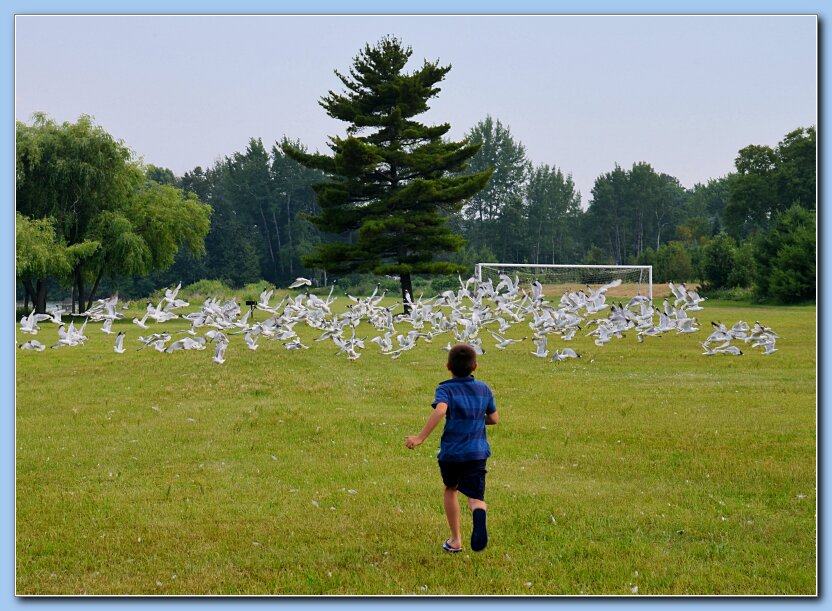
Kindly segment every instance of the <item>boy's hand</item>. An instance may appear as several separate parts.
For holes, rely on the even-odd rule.
[[[405,440],[405,444],[408,449],[412,449],[419,445],[423,443],[424,439],[417,435],[410,435],[412,436],[407,436]]]
[[[421,432],[417,435],[407,436],[405,439],[405,444],[408,449],[412,449],[422,444],[431,433],[441,419],[445,416],[448,406],[445,402],[438,402]]]

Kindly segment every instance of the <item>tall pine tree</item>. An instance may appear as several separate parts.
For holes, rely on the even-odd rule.
[[[332,156],[306,153],[284,143],[283,151],[301,164],[324,171],[329,179],[314,186],[321,213],[310,218],[321,231],[343,235],[347,241],[322,244],[302,261],[307,268],[325,269],[332,273],[366,272],[400,275],[403,300],[412,293],[411,273],[450,273],[461,271],[459,265],[436,259],[440,254],[459,251],[465,241],[448,226],[448,215],[459,210],[463,202],[486,186],[493,170],[466,175],[457,175],[467,167],[467,160],[477,153],[480,145],[442,140],[451,127],[446,123],[430,127],[412,119],[429,109],[428,101],[441,91],[437,86],[451,68],[427,61],[417,70],[409,74],[402,72],[413,52],[395,37],[385,37],[373,46],[367,45],[354,59],[348,76],[334,71],[347,90],[340,94],[331,91],[318,102],[330,116],[349,123],[345,137],[329,137]]]

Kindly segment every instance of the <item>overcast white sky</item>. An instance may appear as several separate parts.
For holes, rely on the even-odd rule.
[[[15,20],[15,117],[26,122],[39,110],[62,122],[87,113],[149,163],[170,168],[178,175],[244,149],[250,137],[260,137],[268,147],[284,135],[324,151],[328,135],[343,134],[347,125],[329,118],[317,102],[330,89],[342,89],[332,70],[346,71],[361,47],[391,33],[413,47],[412,70],[425,58],[453,65],[423,121],[430,123],[450,122],[456,139],[488,114],[508,125],[534,164],[551,164],[572,175],[586,206],[596,177],[620,165],[628,169],[636,161],[647,161],[658,171],[676,176],[686,188],[732,171],[737,150],[749,144],[776,145],[789,130],[817,123],[817,23],[814,16],[340,16],[18,16]]]

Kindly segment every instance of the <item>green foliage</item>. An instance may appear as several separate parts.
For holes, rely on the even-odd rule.
[[[728,286],[748,288],[752,286],[756,272],[756,264],[752,241],[746,241],[736,247],[734,254],[733,267],[728,279]]]
[[[248,208],[243,206],[244,199],[238,199],[238,192],[243,189],[235,189],[229,168],[230,160],[226,160],[204,173],[200,167],[184,175],[182,185],[185,192],[209,203],[211,207],[211,227],[205,239],[206,257],[199,264],[202,269],[199,277],[188,276],[194,256],[184,253],[176,265],[184,272],[169,280],[174,281],[185,278],[207,278],[222,279],[232,286],[239,287],[262,278],[261,259],[266,259],[266,255],[260,256],[264,244],[255,224],[251,219]]]
[[[689,251],[683,243],[678,241],[672,241],[662,244],[656,252],[653,273],[653,281],[663,283],[671,281],[677,282],[695,280],[695,272]]]
[[[793,205],[814,211],[816,196],[816,128],[793,129],[775,148],[753,144],[738,151],[735,173],[684,190],[677,180],[640,161],[627,170],[618,166],[596,179],[588,209],[583,211],[571,177],[554,165],[531,166],[523,145],[499,119],[488,116],[469,130],[463,143],[443,142],[449,125],[425,126],[415,120],[450,68],[429,62],[409,74],[403,71],[412,52],[394,39],[386,39],[356,56],[350,74],[337,74],[347,90],[326,95],[320,102],[327,112],[350,123],[345,135],[331,138],[332,155],[308,154],[301,143],[284,138],[269,148],[253,137],[245,148],[204,170],[198,167],[177,179],[169,169],[135,163],[128,148],[83,115],[76,124],[56,124],[42,114],[16,126],[18,207],[31,222],[44,220],[45,225],[18,227],[17,279],[27,278],[26,294],[32,299],[47,276],[75,287],[92,284],[102,291],[143,294],[154,288],[211,277],[236,288],[263,280],[280,287],[302,274],[323,286],[329,279],[360,274],[411,276],[413,284],[431,286],[418,274],[471,275],[477,261],[652,264],[657,281],[701,279],[712,294],[746,295],[716,287],[754,287],[757,301],[811,300],[815,295],[814,238],[804,231],[773,230],[774,221]],[[492,172],[484,188],[470,195],[473,177]],[[356,289],[372,291],[376,281],[350,281]],[[733,248],[720,233],[724,231],[734,238]],[[437,277],[437,287],[451,282]]]
[[[68,247],[56,236],[53,218],[33,219],[16,212],[16,244],[15,270],[18,279],[34,279],[50,277],[68,278],[77,260],[91,255],[101,245],[95,241],[90,241]]]
[[[635,265],[649,265],[654,266],[656,261],[656,253],[651,247],[647,247],[636,257],[631,258],[628,264]]]
[[[498,246],[498,252],[502,250],[499,246],[515,244],[519,241],[511,239],[523,230],[522,225],[525,214],[522,196],[524,186],[531,166],[526,157],[525,147],[513,137],[508,126],[504,126],[499,119],[495,120],[489,115],[469,130],[465,135],[468,141],[479,146],[478,151],[471,158],[465,174],[475,174],[488,171],[493,172],[487,186],[467,200],[462,211],[467,226],[466,238],[476,249],[490,244],[492,249]]]
[[[304,216],[316,210],[314,194],[310,186],[321,179],[321,173],[307,169],[285,155],[278,143],[267,150],[260,139],[251,138],[245,150],[225,158],[206,171],[198,167],[184,175],[181,182],[185,190],[210,203],[213,211],[212,226],[205,242],[207,252],[202,271],[203,277],[223,278],[233,286],[239,287],[262,278],[277,286],[286,284],[299,275],[310,275],[311,270],[302,266],[300,258],[312,250],[321,240],[320,233]],[[191,270],[190,265],[182,271]],[[283,143],[292,142],[284,138]]]
[[[777,153],[778,159],[777,190],[781,204],[778,208],[782,210],[795,204],[812,211],[816,209],[817,195],[816,179],[817,159],[817,141],[816,128],[812,126],[808,128],[799,128],[788,133],[778,145]]]
[[[684,206],[686,194],[676,178],[656,172],[648,163],[635,163],[628,172],[617,165],[614,170],[597,178],[592,191],[592,199],[583,221],[585,239],[603,248],[613,261],[620,264],[629,260],[631,256],[637,257],[648,245],[658,249],[663,243],[673,238],[673,230],[679,223]]]
[[[393,276],[378,275],[372,274],[353,273],[339,276],[333,281],[337,284],[333,295],[342,295],[345,293],[355,296],[364,296],[372,294],[374,290],[378,287],[380,291],[388,291],[391,295],[395,295],[399,287],[399,279]],[[328,292],[330,288],[325,288],[324,292]]]
[[[129,275],[146,275],[152,270],[162,270],[171,266],[180,246],[185,245],[195,256],[204,252],[204,238],[209,228],[210,208],[170,184],[172,173],[152,166],[144,170],[133,158],[130,150],[85,115],[75,123],[58,124],[39,113],[30,126],[18,121],[16,128],[17,207],[19,212],[33,219],[54,218],[55,240],[67,245],[73,255],[71,274],[81,307],[88,307],[102,278]],[[85,294],[86,282],[93,282],[90,296]],[[94,242],[100,247],[94,249],[88,245]],[[42,234],[48,245],[50,237]]]
[[[701,240],[715,235],[721,231],[724,211],[729,199],[729,176],[717,179],[710,179],[706,184],[698,183],[688,192],[680,228],[676,230],[682,240],[691,242]]]
[[[182,298],[192,303],[200,303],[209,298],[228,299],[233,295],[233,288],[219,280],[213,280],[203,279],[189,285],[182,287],[179,293]]]
[[[424,224],[428,231],[445,230],[467,237],[468,245],[456,252],[437,253],[430,271],[470,275],[476,263],[486,261],[654,264],[657,280],[702,279],[705,246],[727,226],[745,223],[740,205],[730,206],[732,193],[780,200],[785,192],[804,202],[814,189],[814,128],[789,133],[776,149],[753,146],[739,152],[737,173],[698,184],[685,192],[675,178],[655,172],[648,163],[635,163],[629,171],[619,167],[597,180],[588,211],[583,212],[571,177],[555,166],[529,166],[523,146],[499,120],[488,116],[467,133],[469,142],[481,146],[460,175],[495,168],[487,188],[467,200],[463,212],[439,208],[445,228]],[[378,145],[366,137],[375,128],[367,127],[334,139],[344,145],[337,156],[309,155],[313,167],[345,172],[344,182],[333,180],[317,186],[326,199],[340,203],[328,217],[334,224],[313,223],[309,218],[322,217],[311,185],[322,181],[323,172],[300,165],[282,147],[307,154],[300,143],[284,139],[269,150],[253,138],[244,152],[232,155],[204,173],[199,167],[178,181],[185,190],[212,204],[214,222],[206,241],[207,255],[201,259],[181,248],[170,271],[150,276],[157,286],[204,277],[222,278],[236,288],[263,278],[280,287],[300,274],[325,283],[324,265],[330,265],[329,279],[360,273],[414,274],[413,282],[420,282],[411,261],[388,261],[386,268],[379,268],[377,255],[362,249],[358,240],[384,242],[393,232],[411,230],[423,221],[416,212],[408,219],[376,216],[362,225],[355,220],[362,216],[364,204],[349,205],[352,184],[365,164],[379,161]],[[749,237],[736,242],[726,286],[747,288],[758,276],[750,232],[753,224],[747,226]],[[408,200],[419,202],[440,192],[415,178],[409,187],[388,201],[397,206]],[[169,183],[167,172],[157,169],[147,175]],[[376,283],[354,280],[356,288],[371,291]],[[427,162],[427,156],[410,150],[414,164]],[[354,223],[346,233],[333,221]],[[455,248],[458,237],[436,243]],[[792,290],[787,274],[776,282]],[[721,295],[744,295],[743,291],[719,291]],[[757,299],[774,299],[756,291]],[[759,178],[770,173],[776,180]],[[381,209],[367,205],[374,214]]]
[[[354,59],[348,76],[335,71],[345,88],[343,93],[330,92],[319,102],[329,116],[349,123],[346,137],[333,136],[329,141],[334,156],[306,153],[285,141],[280,147],[286,155],[306,166],[325,172],[330,178],[314,186],[320,213],[308,217],[320,230],[352,237],[351,241],[322,244],[302,260],[305,266],[325,269],[330,272],[371,271],[377,274],[397,274],[401,276],[403,291],[407,290],[411,274],[448,272],[455,267],[448,261],[435,261],[436,257],[459,250],[465,241],[450,230],[447,217],[460,209],[462,202],[485,187],[492,170],[462,176],[466,163],[479,149],[479,145],[443,140],[451,125],[427,126],[413,119],[428,109],[428,101],[440,92],[438,84],[451,68],[427,61],[410,74],[402,72],[413,52],[396,38],[386,37],[373,46],[368,45]]]
[[[267,281],[263,280],[250,283],[243,286],[234,293],[238,296],[238,302],[243,305],[248,300],[259,300],[260,294],[266,290],[276,290],[276,287]]]
[[[574,261],[579,251],[577,234],[580,220],[580,197],[576,190],[571,176],[563,174],[560,169],[543,164],[533,169],[530,175],[526,192],[528,211],[527,245],[532,249],[528,254],[529,261],[537,263],[560,263]]]
[[[707,296],[709,300],[719,300],[727,302],[743,302],[749,304],[755,303],[758,301],[755,296],[754,289],[751,287],[736,286],[729,289],[707,289]]]
[[[796,204],[810,211],[816,208],[816,131],[813,126],[808,128],[799,128],[787,134],[775,149],[762,145],[750,145],[740,150],[735,162],[737,174],[731,176],[729,182],[730,200],[725,209],[725,228],[732,236],[743,239],[758,231],[767,231],[774,216]]]
[[[478,248],[469,243],[464,248],[450,256],[450,260],[458,264],[460,268],[459,274],[465,275],[468,277],[473,274],[476,264],[484,262],[499,262],[498,258],[488,246],[483,246]],[[455,278],[457,274],[452,274]]]
[[[32,218],[54,217],[57,232],[69,245],[84,241],[90,222],[99,211],[113,209],[125,201],[143,178],[137,165],[130,163],[132,153],[124,144],[116,140],[102,128],[94,124],[91,117],[84,115],[75,123],[57,124],[43,114],[36,114],[32,125],[16,122],[16,203],[18,211]]]
[[[613,259],[601,248],[595,245],[592,245],[587,252],[584,257],[583,263],[589,265],[609,265],[614,264]]]
[[[309,255],[321,241],[321,235],[317,228],[307,218],[307,214],[314,214],[318,210],[312,185],[322,180],[322,173],[309,169],[287,156],[281,148],[284,144],[302,151],[306,150],[301,143],[284,137],[279,144],[275,144],[271,150],[272,156],[271,175],[276,187],[278,212],[272,215],[273,219],[277,218],[278,228],[275,236],[279,243],[278,247],[279,267],[281,275],[286,274],[286,279],[294,279],[296,272],[307,273],[302,264],[303,257]]]
[[[727,234],[721,233],[708,242],[703,248],[702,261],[701,263],[703,278],[709,288],[719,289],[732,288],[732,280],[735,276],[736,252],[736,242]]]
[[[185,194],[178,188],[149,181],[133,195],[128,211],[148,247],[151,254],[151,266],[156,269],[165,269],[172,264],[180,245],[184,245],[190,253],[198,256],[205,253],[204,239],[209,231],[211,207],[203,203],[193,194]]]
[[[459,287],[460,285],[458,276],[450,275],[445,276],[437,276],[432,279],[430,287],[433,293],[438,295],[445,291],[450,290],[455,292]]]
[[[158,183],[173,186],[177,186],[177,181],[173,171],[167,168],[158,167],[151,164],[149,164],[146,169],[146,178]]]
[[[757,262],[756,285],[758,298],[762,300],[773,300],[780,303],[798,303],[814,299],[816,294],[816,244],[815,213],[797,204],[774,217],[772,226],[767,232],[760,234],[754,242],[754,254]]]

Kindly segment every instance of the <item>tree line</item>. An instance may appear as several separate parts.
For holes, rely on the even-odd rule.
[[[637,162],[629,168],[616,167],[596,178],[585,210],[581,208],[581,200],[570,175],[559,168],[543,164],[535,166],[526,157],[525,148],[500,121],[487,117],[467,133],[471,141],[481,143],[480,153],[471,161],[471,168],[496,167],[490,184],[468,202],[454,222],[466,240],[466,260],[530,263],[565,263],[653,265],[656,282],[685,281],[701,283],[705,290],[748,289],[757,300],[790,303],[814,299],[816,282],[816,130],[814,126],[789,131],[777,146],[749,145],[737,152],[734,172],[685,189],[677,178],[657,171],[647,162]]]
[[[84,115],[75,123],[57,124],[42,114],[16,126],[17,234],[16,271],[20,292],[41,310],[49,281],[53,293],[68,292],[80,311],[101,291],[142,297],[172,283],[216,279],[234,288],[262,280],[281,287],[302,274],[326,285],[336,275],[344,286],[359,273],[396,275],[404,291],[411,275],[469,273],[476,262],[624,264],[651,264],[656,281],[700,282],[704,290],[740,289],[762,301],[797,302],[815,298],[816,128],[795,128],[775,148],[752,144],[738,151],[734,172],[688,189],[643,161],[628,168],[617,166],[596,178],[585,210],[570,174],[555,165],[531,163],[522,144],[500,120],[487,116],[469,129],[460,143],[445,138],[449,125],[428,126],[415,121],[451,67],[428,61],[410,74],[403,71],[412,51],[390,36],[358,53],[348,76],[336,73],[346,90],[327,94],[319,103],[329,115],[349,123],[346,136],[330,137],[330,155],[308,152],[303,143],[285,138],[268,146],[253,136],[244,150],[178,176],[168,169],[139,163],[125,146]]]

